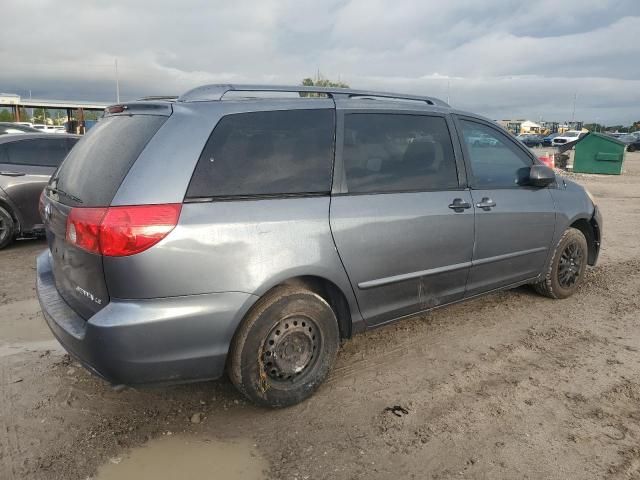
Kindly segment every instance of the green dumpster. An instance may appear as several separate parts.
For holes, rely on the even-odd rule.
[[[625,149],[624,143],[612,137],[605,135],[591,132],[576,143],[575,148],[573,167],[573,172],[621,175]]]

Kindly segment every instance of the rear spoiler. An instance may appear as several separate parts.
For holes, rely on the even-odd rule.
[[[170,102],[162,101],[153,101],[143,100],[121,104],[117,104],[109,106],[104,110],[103,117],[122,115],[155,115],[170,116],[173,111],[172,105]]]

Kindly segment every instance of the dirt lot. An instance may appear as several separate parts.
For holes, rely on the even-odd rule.
[[[640,479],[640,154],[627,154],[626,173],[621,177],[581,176],[577,178],[595,194],[605,219],[604,247],[598,267],[590,271],[586,282],[574,297],[560,302],[542,298],[523,287],[444,309],[362,335],[345,343],[330,378],[314,397],[299,406],[273,412],[248,405],[226,381],[150,390],[117,392],[76,365],[57,348],[40,317],[34,295],[34,256],[45,247],[42,241],[21,242],[0,253],[0,479],[84,479],[94,475],[101,464],[118,465],[132,448],[170,436],[201,442],[246,445],[249,457],[262,459],[267,478],[305,479],[476,478]],[[398,405],[407,410],[397,416],[384,408]],[[152,454],[146,462],[166,460],[166,448],[154,458]]]

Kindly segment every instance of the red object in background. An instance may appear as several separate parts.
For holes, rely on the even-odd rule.
[[[547,151],[543,156],[538,157],[541,162],[547,166],[551,168],[555,168],[555,158],[553,154],[549,154]]]

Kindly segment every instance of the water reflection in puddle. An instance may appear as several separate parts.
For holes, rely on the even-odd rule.
[[[268,464],[258,453],[251,442],[245,440],[228,442],[171,436],[153,440],[121,457],[113,458],[99,469],[94,480],[125,480],[129,479],[142,480],[192,480],[237,480],[257,480],[264,479]]]

